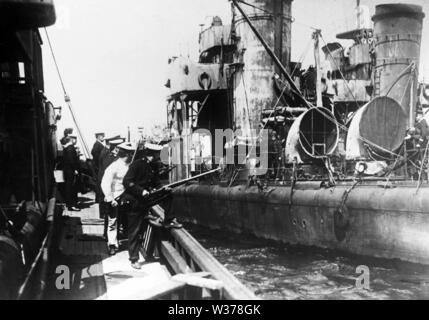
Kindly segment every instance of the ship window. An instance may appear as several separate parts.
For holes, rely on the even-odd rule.
[[[14,81],[16,81],[21,84],[25,84],[25,63],[23,62],[4,62],[0,64],[1,73],[1,77],[2,79],[6,79]]]
[[[25,84],[25,66],[24,62],[18,62],[19,81],[20,84]]]

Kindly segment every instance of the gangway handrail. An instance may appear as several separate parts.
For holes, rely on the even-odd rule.
[[[202,271],[208,272],[216,279],[223,283],[223,295],[226,299],[233,300],[259,300],[259,298],[249,289],[245,286],[230,272],[207,250],[193,237],[185,229],[181,228],[182,229],[171,229],[170,233],[176,247],[180,247],[181,250],[176,250],[179,252],[186,252],[187,256],[191,259],[191,266],[196,265]],[[163,208],[158,205],[151,208],[151,211],[156,215],[163,217],[165,213]]]

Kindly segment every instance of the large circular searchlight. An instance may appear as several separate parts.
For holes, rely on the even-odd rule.
[[[295,120],[289,132],[286,144],[286,154],[288,162],[297,161],[300,163],[313,159],[322,159],[331,154],[336,150],[339,140],[339,129],[338,124],[333,113],[327,109],[323,108],[312,108],[304,113]]]
[[[368,147],[377,153],[386,154],[395,152],[400,148],[404,141],[408,124],[408,119],[400,104],[395,100],[389,97],[377,97],[357,111],[351,122],[348,132],[346,146],[346,155],[349,160],[366,157]]]

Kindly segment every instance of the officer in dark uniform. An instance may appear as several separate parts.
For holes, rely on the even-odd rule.
[[[66,138],[72,135],[73,133],[73,128],[66,128],[64,131],[64,136],[60,141],[63,146],[66,144]]]
[[[77,200],[76,177],[80,169],[80,164],[78,155],[76,151],[73,141],[78,138],[70,135],[70,136],[64,138],[63,159],[63,167],[65,187],[65,199],[66,205],[69,211],[80,211],[77,205]]]
[[[92,155],[94,169],[96,174],[98,173],[99,160],[102,150],[105,149],[104,141],[105,137],[105,134],[103,133],[96,133],[95,138],[96,136],[96,141],[91,151],[91,155]]]
[[[128,221],[128,239],[129,259],[133,268],[137,269],[141,269],[139,262],[139,253],[141,245],[141,239],[140,237],[144,222],[145,217],[148,213],[149,207],[142,201],[142,197],[159,188],[162,186],[159,178],[158,167],[155,161],[157,153],[163,148],[161,146],[149,144],[145,144],[144,156],[130,165],[129,169],[123,180],[123,184],[125,188],[123,199],[130,204],[130,210],[127,215]],[[146,258],[151,258],[152,252],[148,252]]]
[[[94,179],[97,181],[95,189],[96,197],[96,203],[101,203],[103,200],[102,193],[98,177],[98,173],[100,161],[100,156],[102,152],[106,147],[104,144],[105,134],[103,133],[96,133],[95,138],[96,136],[96,141],[91,151],[92,159],[92,164],[94,176]]]

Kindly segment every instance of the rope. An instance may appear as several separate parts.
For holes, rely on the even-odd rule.
[[[264,9],[248,3],[244,1],[240,0],[236,0],[239,2],[243,4],[253,8],[261,11],[268,14],[272,15],[272,12],[270,12]]]
[[[407,84],[404,89],[404,91],[402,97],[400,101],[401,106],[405,97],[406,93],[407,90],[409,85],[410,85],[412,77],[412,75],[411,73],[408,79]]]
[[[257,10],[261,11],[271,16],[274,16],[274,13],[257,6],[254,5],[246,2],[242,0],[235,0],[238,2],[253,8]],[[282,15],[283,17],[288,19],[292,22],[294,22],[294,18],[291,16],[286,15]]]
[[[59,67],[51,41],[46,26],[44,29],[50,50],[55,66],[61,85],[64,94],[65,100],[69,108],[72,118],[74,122],[83,146],[85,155],[86,158],[90,158],[90,152],[88,146],[84,137],[80,129],[79,123],[78,122],[75,116],[69,95],[68,95]]]
[[[413,67],[415,65],[413,61],[412,63],[405,68],[395,80],[383,89],[383,91],[388,87],[389,87],[389,89],[385,95],[386,96],[388,96],[389,95],[391,91],[394,87],[399,81],[402,77],[406,75],[409,68]],[[410,72],[410,76],[412,73],[413,72]],[[382,90],[380,90],[380,94],[382,91]]]
[[[300,21],[298,21],[294,19],[293,22],[299,24],[315,31],[320,30],[320,29],[309,25],[304,23]]]

